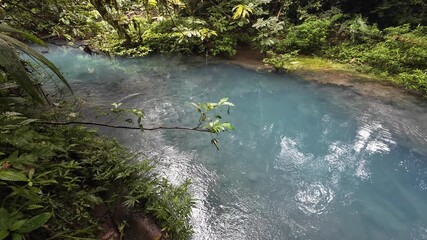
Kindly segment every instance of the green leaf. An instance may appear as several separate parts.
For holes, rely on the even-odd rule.
[[[7,210],[3,208],[0,208],[0,231],[7,230],[8,230],[11,223],[10,216]]]
[[[12,240],[23,240],[23,238],[22,234],[17,233],[13,233],[12,236]]]
[[[240,4],[236,6],[231,10],[234,12],[233,17],[233,19],[245,18],[249,16],[249,14],[253,13],[253,10],[249,7],[245,5]]]
[[[148,4],[153,7],[157,6],[157,0],[148,0]]]
[[[27,221],[25,218],[24,220],[20,220],[13,223],[10,228],[11,231],[14,231],[22,227],[22,225]]]
[[[103,202],[102,198],[99,197],[94,195],[95,194],[89,194],[85,196],[86,199],[91,202],[95,204],[99,204]]]
[[[42,46],[47,47],[46,43],[40,39],[35,36],[31,34],[14,28],[3,24],[0,24],[0,31],[2,32],[17,33],[28,40],[29,40],[32,42]]]
[[[2,240],[6,239],[6,238],[9,234],[10,233],[6,230],[0,230],[0,240]]]
[[[39,209],[44,207],[41,205],[31,204],[29,205],[28,205],[27,209],[30,210]]]
[[[42,213],[26,221],[16,232],[21,233],[28,233],[43,226],[46,222],[50,219],[51,215],[50,213]]]
[[[227,122],[226,123],[222,123],[222,125],[225,129],[226,128],[230,130],[233,130],[234,128],[235,127],[231,124]]]
[[[18,49],[22,51],[29,56],[36,59],[37,60],[46,66],[55,73],[68,89],[72,92],[72,90],[69,84],[66,80],[65,78],[56,66],[42,55],[25,44],[9,36],[2,34],[0,34],[0,38],[1,38],[8,43],[13,45]]]
[[[12,47],[8,43],[8,42],[3,39],[4,37],[16,40],[3,34],[0,34],[0,68],[5,69],[9,77],[22,87],[22,89],[26,92],[36,101],[40,103],[44,102],[42,101],[43,95],[39,86],[35,85],[35,84],[30,78],[28,74],[17,55]]]
[[[34,175],[35,171],[34,167],[33,169],[32,167],[29,171],[29,179],[32,179]]]
[[[233,107],[234,106],[235,106],[233,103],[229,102],[225,102],[221,104],[227,106]]]
[[[15,170],[8,169],[6,170],[0,170],[0,180],[9,181],[22,181],[27,182],[28,180],[28,179],[23,172],[19,172]]]
[[[228,98],[222,98],[219,102],[218,104],[223,104],[223,103],[228,101]]]

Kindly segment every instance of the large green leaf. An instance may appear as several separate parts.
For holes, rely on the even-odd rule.
[[[12,236],[12,240],[23,240],[23,235],[18,233],[13,233]]]
[[[9,181],[24,181],[24,182],[28,181],[28,179],[23,172],[21,172],[14,170],[8,169],[6,170],[0,170],[0,180]]]
[[[50,213],[42,213],[30,219],[21,226],[16,232],[21,233],[28,233],[41,227],[42,226],[50,219],[51,215]]]
[[[14,50],[8,43],[1,38],[2,35],[5,36],[7,35],[0,34],[0,68],[12,79],[19,85],[21,86],[23,90],[29,94],[35,101],[42,103],[43,101],[42,95],[40,87],[34,84],[34,83],[30,78],[28,74]]]
[[[6,239],[6,238],[9,234],[10,233],[6,230],[0,230],[0,240],[2,240]]]
[[[35,36],[31,34],[14,28],[7,25],[1,24],[0,25],[0,32],[3,32],[16,33],[29,40],[34,43],[38,44],[42,46],[47,47],[46,43],[40,39]]]
[[[64,84],[68,87],[71,92],[72,90],[65,78],[56,66],[42,55],[36,51],[25,44],[11,37],[4,34],[0,34],[0,38],[7,42],[8,43],[14,46],[29,56],[37,60],[54,72]]]
[[[0,208],[0,231],[8,230],[11,223],[9,222],[11,221],[10,216],[7,210],[3,208]]]
[[[10,226],[10,230],[13,231],[14,231],[22,227],[27,221],[26,219],[22,219],[24,220],[19,220],[15,222]]]

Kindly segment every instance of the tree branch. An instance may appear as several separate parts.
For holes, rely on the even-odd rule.
[[[188,127],[174,127],[160,126],[149,128],[144,128],[120,125],[113,125],[94,122],[73,121],[67,122],[44,121],[35,121],[34,123],[38,124],[51,125],[85,125],[98,126],[112,128],[119,129],[140,130],[144,131],[165,130],[185,130],[201,132],[210,132],[209,130],[200,128],[199,129],[200,125],[194,128]]]

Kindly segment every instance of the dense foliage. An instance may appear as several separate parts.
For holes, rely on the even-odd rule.
[[[175,187],[154,173],[152,164],[147,160],[141,161],[116,142],[96,135],[95,131],[90,131],[82,127],[59,127],[31,126],[32,120],[16,113],[7,112],[1,115],[0,142],[1,156],[0,189],[3,211],[8,212],[8,216],[1,214],[0,219],[0,240],[9,235],[21,235],[29,239],[47,239],[53,237],[57,239],[93,238],[100,230],[98,224],[106,219],[94,217],[96,206],[102,205],[108,207],[110,213],[114,213],[116,208],[124,204],[133,211],[140,211],[144,209],[146,213],[154,216],[169,239],[188,239],[191,233],[187,218],[191,212],[192,200],[187,190],[188,183]],[[35,216],[44,215],[49,216],[33,228],[26,231],[21,230],[23,225]],[[117,225],[125,224],[118,221]]]
[[[142,56],[151,52],[170,53],[198,54],[220,56],[233,56],[238,46],[247,45],[257,48],[262,52],[273,51],[272,57],[265,62],[281,61],[273,57],[297,51],[301,55],[314,55],[352,64],[357,70],[368,72],[410,88],[426,92],[426,42],[427,4],[423,1],[413,0],[409,1],[379,0],[364,2],[349,0],[278,1],[268,0],[235,0],[227,1],[213,0],[209,1],[197,0],[92,0],[80,1],[50,0],[32,1],[7,0],[0,2],[0,20],[13,26],[29,29],[38,34],[63,37],[69,41],[88,39],[92,45],[107,53],[126,56]]]

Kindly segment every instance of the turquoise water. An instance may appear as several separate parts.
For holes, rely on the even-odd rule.
[[[229,97],[236,107],[227,119],[235,125],[236,131],[220,136],[220,152],[210,145],[210,136],[200,133],[173,131],[146,132],[100,129],[105,133],[116,137],[131,149],[143,152],[158,163],[158,171],[176,184],[188,178],[193,180],[192,191],[196,200],[196,206],[193,210],[194,239],[427,239],[427,104],[422,101],[405,101],[398,104],[392,101],[362,96],[352,89],[309,82],[292,75],[262,73],[219,62],[205,63],[203,59],[175,56],[154,56],[141,59],[111,59],[104,57],[92,57],[77,50],[53,47],[46,56],[59,66],[66,75],[78,96],[85,100],[82,109],[90,118],[99,105],[108,105],[113,102],[123,102],[124,106],[143,108],[146,112],[145,126],[170,125],[194,126],[198,116],[189,103],[194,102],[216,101],[223,97]]]

